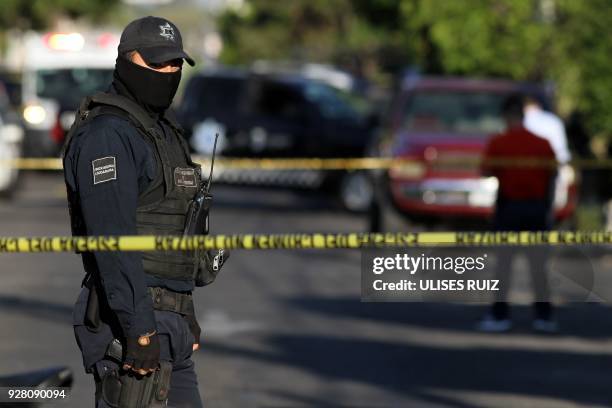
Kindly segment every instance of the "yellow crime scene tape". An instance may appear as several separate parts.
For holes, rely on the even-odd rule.
[[[0,253],[119,251],[178,251],[220,249],[268,250],[279,249],[338,249],[389,248],[432,246],[488,246],[511,245],[517,246],[546,245],[599,245],[612,244],[612,232],[604,231],[540,231],[536,232],[522,231],[520,232],[442,232],[382,233],[300,233],[278,234],[246,234],[195,236],[101,236],[79,237],[0,237]]]
[[[233,169],[292,170],[370,170],[430,165],[453,165],[478,166],[482,161],[478,158],[467,158],[463,157],[438,159],[430,161],[424,161],[408,158],[371,157],[357,158],[228,158],[220,157],[216,159],[215,164],[222,168]],[[0,159],[0,167],[7,167],[25,170],[62,170],[62,161],[58,158],[18,158],[14,159]],[[553,161],[528,158],[496,158],[487,160],[486,164],[492,166],[535,167],[555,167],[559,164]],[[576,168],[585,169],[612,169],[612,160],[582,159],[577,159],[567,163]],[[198,156],[193,156],[194,161],[203,164],[210,164],[210,158]]]
[[[612,243],[612,232],[598,231],[554,231],[524,232],[425,232],[403,233],[333,233],[245,234],[198,236],[158,236],[72,237],[0,237],[0,252],[147,251],[168,251],[218,249],[266,250],[271,249],[352,249],[386,247],[445,246],[514,245],[599,245]],[[369,170],[427,164],[419,160],[402,158],[367,157],[363,158],[257,158],[220,158],[215,162],[221,167],[239,169],[291,170],[303,169],[318,170]],[[0,161],[0,166],[29,170],[62,170],[62,160],[57,158],[20,158]],[[516,158],[497,158],[486,161],[488,165],[533,167],[544,166],[557,166],[555,162],[530,159],[520,160]],[[572,166],[585,168],[612,168],[612,160],[572,160]],[[427,163],[475,165],[481,163],[479,158],[451,158]],[[210,158],[195,156],[194,161],[209,164]]]
[[[215,159],[215,165],[222,168],[245,169],[282,170],[302,170],[306,169],[317,170],[339,170],[382,169],[411,164],[421,163],[412,159],[399,159],[374,157],[366,158],[262,158],[255,159],[247,158],[220,158]],[[25,170],[63,170],[62,159],[54,158],[18,158],[14,159],[0,159],[0,167],[7,167]],[[210,158],[194,156],[193,160],[198,163],[209,164]]]

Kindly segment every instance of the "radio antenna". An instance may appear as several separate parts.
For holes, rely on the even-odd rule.
[[[209,176],[206,188],[206,192],[207,194],[210,190],[213,175],[214,163],[216,154],[216,150],[218,137],[219,133],[216,133],[215,136],[212,155],[210,170]]]

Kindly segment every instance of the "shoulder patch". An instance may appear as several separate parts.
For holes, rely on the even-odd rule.
[[[113,156],[106,157],[100,158],[92,161],[93,179],[93,185],[113,180],[115,180],[117,175],[116,166],[116,158]]]
[[[174,181],[176,186],[189,187],[197,187],[196,180],[195,170],[192,168],[183,168],[177,167],[174,171]]]

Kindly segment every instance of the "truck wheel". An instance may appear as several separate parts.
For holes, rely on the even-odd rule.
[[[345,174],[342,179],[340,184],[339,195],[340,200],[344,208],[353,212],[365,212],[370,208],[374,195],[374,188],[371,179],[368,174],[362,171],[353,171]]]
[[[2,190],[0,190],[0,199],[4,199],[7,200],[13,198],[18,189],[19,181],[22,173],[18,172],[15,176],[13,180]]]

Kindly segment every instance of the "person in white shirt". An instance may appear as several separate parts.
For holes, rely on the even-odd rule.
[[[565,127],[561,119],[554,113],[544,110],[540,102],[534,96],[527,96],[524,100],[524,113],[523,124],[526,129],[535,135],[548,141],[554,151],[556,160],[559,166],[557,176],[552,186],[551,199],[553,202],[553,208],[563,207],[568,200],[569,182],[569,178],[563,175],[563,165],[568,163],[571,159]]]
[[[555,154],[557,161],[561,164],[565,164],[571,160],[571,154],[568,147],[568,142],[564,125],[562,121],[558,116],[551,112],[544,110],[539,102],[534,97],[526,97],[524,105],[524,117],[523,124],[526,129],[537,136],[548,140]]]

